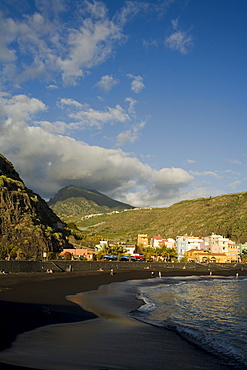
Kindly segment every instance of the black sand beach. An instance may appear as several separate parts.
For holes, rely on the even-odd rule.
[[[225,369],[229,367],[221,364],[218,359],[199,349],[182,339],[175,333],[140,323],[111,321],[111,325],[101,321],[94,313],[84,310],[78,305],[66,299],[66,297],[81,292],[95,290],[102,285],[123,281],[150,278],[151,270],[144,270],[132,271],[118,271],[111,277],[108,271],[102,272],[98,271],[86,272],[56,273],[52,274],[42,273],[24,273],[0,275],[0,323],[1,327],[0,350],[8,348],[18,335],[36,328],[54,324],[84,322],[85,339],[82,351],[82,358],[81,369],[107,369],[103,364],[108,363],[108,368],[133,369],[216,369]],[[208,266],[199,266],[195,268],[187,265],[186,269],[166,267],[162,270],[162,276],[208,275],[209,271]],[[235,265],[230,269],[215,265],[211,268],[212,274],[224,276],[247,275],[247,267],[243,265]],[[37,358],[37,365],[31,363],[28,368],[45,368]],[[141,303],[137,298],[130,309],[136,309]],[[22,368],[9,364],[5,368]],[[57,365],[57,369],[64,367]]]

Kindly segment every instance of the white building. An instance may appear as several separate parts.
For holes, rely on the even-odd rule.
[[[204,240],[200,238],[186,235],[182,235],[184,236],[177,236],[176,239],[176,246],[177,250],[178,260],[179,261],[184,257],[186,252],[192,249],[201,249],[201,245],[202,247],[204,244]]]
[[[99,244],[95,245],[95,250],[100,251],[104,250],[105,248],[106,250],[109,245],[109,242],[105,240],[101,240]]]
[[[238,261],[239,257],[240,251],[237,245],[232,241],[228,238],[223,237],[223,236],[212,233],[209,237],[205,237],[205,243],[209,245],[209,251],[212,253],[224,253],[226,254],[228,258],[228,262]]]
[[[205,237],[205,244],[209,245],[209,248],[210,252],[215,253],[225,253],[229,250],[228,249],[229,238],[224,238],[223,236],[212,233],[210,236]]]
[[[176,243],[174,239],[170,238],[164,239],[160,236],[153,236],[150,241],[150,247],[157,248],[159,248],[164,245],[169,248],[176,248]]]
[[[127,255],[133,255],[135,251],[135,247],[136,248],[134,244],[134,246],[132,245],[124,245],[124,249],[125,249]]]

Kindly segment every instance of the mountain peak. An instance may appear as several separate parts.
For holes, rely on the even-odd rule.
[[[66,186],[68,187],[60,189],[54,197],[49,200],[48,204],[57,214],[62,215],[69,216],[90,214],[97,213],[106,213],[114,210],[118,211],[122,211],[125,209],[134,209],[132,206],[113,199],[101,193],[96,190],[91,190],[77,187],[73,185]]]

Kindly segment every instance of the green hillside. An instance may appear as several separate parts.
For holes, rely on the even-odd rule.
[[[238,243],[243,243],[247,241],[247,192],[243,193],[231,194],[214,197],[183,201],[166,208],[140,209],[130,210],[116,214],[97,216],[87,219],[81,220],[81,217],[74,217],[73,220],[81,230],[89,234],[100,234],[103,238],[113,240],[122,240],[136,243],[137,233],[147,233],[149,238],[156,235],[175,238],[176,236],[185,234],[202,237],[210,234],[213,232],[230,238]]]
[[[94,190],[89,190],[81,188],[72,185],[64,188],[59,191],[48,203],[48,204],[53,210],[58,215],[65,218],[68,217],[80,215],[80,216],[85,215],[101,213],[105,213],[113,211],[121,211],[125,209],[133,209],[133,207],[129,205],[112,199]]]
[[[12,164],[4,156],[0,154],[0,259],[10,258],[25,259],[42,259],[44,252],[51,254],[60,252],[63,247],[67,245],[66,237],[62,222],[56,214],[49,208],[47,204],[39,195],[34,193],[27,188]]]

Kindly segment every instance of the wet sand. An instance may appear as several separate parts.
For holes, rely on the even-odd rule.
[[[117,307],[106,306],[112,310],[107,317],[97,301],[92,301],[91,293],[85,293],[86,300],[81,307],[76,300],[76,293],[96,290],[99,286],[121,281],[150,278],[150,271],[144,269],[139,271],[117,272],[114,276],[110,276],[109,272],[87,272],[49,274],[43,273],[11,274],[0,276],[0,315],[1,333],[0,346],[1,350],[7,349],[19,334],[38,328],[32,335],[30,343],[30,332],[21,337],[15,342],[17,357],[12,352],[0,351],[0,361],[10,364],[8,368],[17,368],[12,365],[24,366],[31,368],[48,369],[108,369],[112,368],[129,369],[206,369],[210,368],[219,369],[228,368],[220,364],[219,360],[188,343],[175,333],[140,323],[132,319],[123,318],[122,313],[116,317],[112,317],[117,311]],[[162,276],[177,276],[198,274],[208,274],[208,268],[198,267],[198,270],[164,268]],[[216,274],[234,276],[237,272],[241,275],[246,275],[246,271],[237,266],[232,269],[219,268],[212,273]],[[124,310],[130,311],[136,308],[142,303],[133,297]],[[62,324],[75,322],[73,326]],[[68,359],[73,359],[73,366],[69,363]],[[47,325],[59,324],[53,327]],[[24,356],[19,356],[21,350]],[[25,355],[24,346],[28,355]]]

